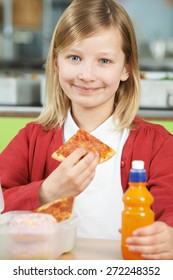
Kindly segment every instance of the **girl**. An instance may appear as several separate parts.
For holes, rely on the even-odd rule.
[[[135,115],[138,109],[140,85],[136,38],[132,23],[126,11],[112,0],[73,0],[58,22],[53,35],[46,64],[46,88],[47,98],[45,107],[36,122],[30,123],[23,129],[17,135],[0,155],[0,180],[3,188],[5,201],[5,211],[20,209],[31,210],[56,199],[71,195],[76,196],[74,210],[78,216],[78,236],[96,238],[118,238],[118,230],[121,226],[121,213],[123,209],[122,198],[123,193],[128,187],[128,177],[132,160],[143,159],[147,173],[148,187],[154,198],[154,202],[152,206],[156,220],[154,224],[137,230],[127,241],[130,250],[142,254],[143,259],[173,259],[173,171],[172,167],[173,157],[173,138],[163,127],[145,122]],[[51,158],[51,154],[74,134],[79,128],[83,128],[116,150],[116,155],[105,163],[98,165],[99,157],[97,153],[88,153],[83,149],[77,149],[60,164]]]

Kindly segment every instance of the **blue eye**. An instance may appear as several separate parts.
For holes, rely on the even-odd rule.
[[[110,63],[110,60],[108,59],[102,59],[99,61],[103,64],[107,64]]]
[[[69,56],[69,60],[74,61],[80,61],[80,58],[78,56],[72,55],[73,56]]]

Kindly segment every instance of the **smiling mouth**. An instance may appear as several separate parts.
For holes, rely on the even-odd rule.
[[[85,92],[95,91],[100,89],[100,87],[90,87],[82,86],[74,85],[74,87],[81,91],[87,91]]]

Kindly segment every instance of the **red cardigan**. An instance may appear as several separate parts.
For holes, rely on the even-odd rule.
[[[5,201],[5,211],[18,210],[33,210],[39,206],[38,191],[43,180],[58,166],[58,162],[51,158],[51,154],[62,144],[62,129],[58,130],[52,129],[45,132],[41,126],[33,122],[28,124],[22,129],[19,132],[0,155],[0,180],[3,190]],[[155,213],[156,219],[164,221],[168,224],[173,226],[173,136],[161,126],[146,122],[139,118],[136,118],[137,127],[131,131],[123,150],[121,162],[121,173],[123,192],[128,188],[128,178],[132,160],[144,160],[147,173],[148,187],[154,197],[154,202],[152,207]]]

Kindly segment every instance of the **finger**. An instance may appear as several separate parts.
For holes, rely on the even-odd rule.
[[[162,244],[158,244],[154,246],[152,245],[143,246],[133,245],[128,246],[128,250],[132,252],[143,254],[151,254],[149,255],[154,254],[152,255],[157,254],[161,254],[162,252],[162,254],[166,252],[165,244],[164,243]]]
[[[141,256],[143,259],[150,260],[171,260],[172,258],[171,254],[170,254],[166,252],[162,253],[154,254],[141,254]]]
[[[139,228],[134,231],[133,231],[132,235],[135,236],[140,236],[153,235],[163,232],[165,229],[165,223],[161,222],[154,222],[153,224],[140,228]]]
[[[96,156],[89,165],[85,166],[84,163],[82,167],[82,163],[77,164],[81,166],[80,167],[79,169],[77,165],[72,169],[76,169],[75,172],[76,175],[78,173],[77,183],[78,187],[78,191],[80,192],[84,190],[91,182],[93,179],[95,175],[96,169],[96,167],[98,163],[98,157]],[[79,171],[76,171],[77,170]]]
[[[93,178],[95,174],[95,169],[98,163],[98,156],[93,153],[88,153],[77,163],[73,166],[69,166],[72,162],[67,159],[69,161],[68,162],[64,160],[60,166],[59,167],[59,171],[61,167],[61,173],[67,178],[67,182],[66,183],[72,191],[73,193],[71,194],[75,195],[79,194],[81,191],[87,187]]]
[[[80,190],[79,193],[85,190],[91,182],[93,179],[95,175],[95,171],[91,173],[89,177],[88,175],[86,178],[80,186]]]
[[[85,171],[87,172],[85,173],[90,173],[95,169],[99,162],[99,156],[96,152],[95,154],[92,152],[87,153],[89,154],[84,155],[84,157],[74,166],[73,170],[75,173],[77,169],[77,172],[81,174]]]
[[[151,247],[128,247],[128,250],[134,253],[140,254],[143,259],[163,260],[170,259],[171,261],[172,257],[172,256],[170,252],[163,247],[157,248],[157,249],[150,246]]]
[[[165,236],[164,232],[162,232],[160,233],[151,235],[147,235],[143,236],[142,235],[136,236],[132,236],[127,238],[126,241],[127,245],[134,245],[141,246],[139,245],[144,246],[149,245],[153,246],[159,244],[165,243]]]
[[[61,164],[70,166],[74,166],[77,162],[79,162],[81,158],[85,156],[88,152],[84,149],[83,148],[79,148],[75,150],[68,156],[68,157],[63,160]]]
[[[167,252],[170,250],[168,245],[162,235],[163,234],[159,234],[157,235],[142,237],[136,237],[128,238],[127,240],[127,244],[129,251],[130,251],[142,254],[158,254]]]

